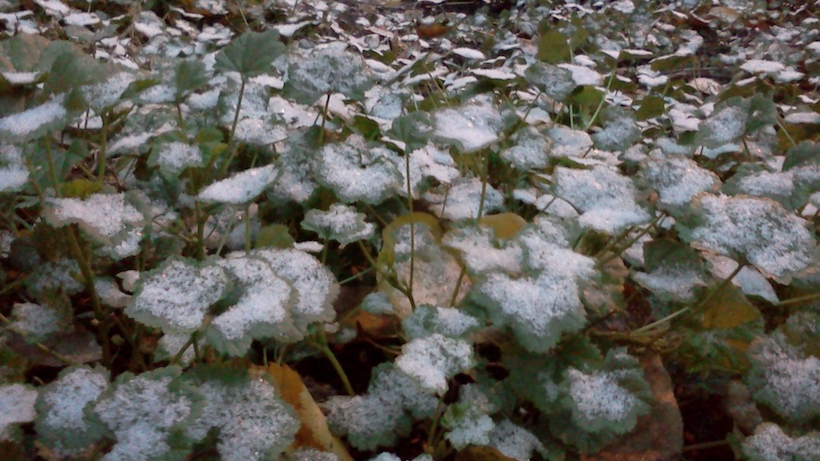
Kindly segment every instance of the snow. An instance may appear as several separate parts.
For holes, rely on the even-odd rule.
[[[785,122],[791,124],[820,124],[820,115],[816,112],[793,112],[785,116],[784,119]]]
[[[557,167],[554,173],[556,194],[566,200],[583,213],[578,220],[581,226],[612,234],[616,233],[626,227],[647,222],[650,218],[647,212],[640,208],[634,201],[635,188],[631,180],[607,167],[597,166],[590,170],[580,170]]]
[[[327,212],[314,209],[307,212],[302,223],[302,227],[313,230],[326,239],[332,239],[340,242],[342,248],[355,241],[368,239],[373,236],[376,227],[371,223],[365,223],[365,213],[357,213],[355,208],[342,204],[332,204]]]
[[[14,383],[16,384],[0,384],[0,406],[3,410],[0,414],[0,441],[13,441],[11,428],[14,424],[31,422],[36,416],[34,405],[38,395],[37,391],[24,384]]]
[[[402,186],[401,181],[402,176],[394,158],[396,154],[382,146],[369,148],[362,135],[355,134],[348,137],[344,142],[326,144],[321,150],[316,171],[318,181],[333,190],[342,201],[349,203],[360,201],[371,204],[378,204],[392,191]]]
[[[594,145],[591,137],[585,132],[581,130],[574,130],[564,125],[555,125],[548,131],[547,135],[553,142],[552,148],[548,150],[550,157],[578,157],[583,155],[589,151]]]
[[[10,84],[15,85],[21,85],[34,83],[40,76],[40,72],[24,72],[4,71],[0,71],[0,75]]]
[[[33,136],[38,131],[58,128],[64,121],[67,117],[68,113],[63,105],[64,95],[60,95],[54,97],[46,103],[0,119],[0,136],[6,140],[17,140],[24,141]]]
[[[493,105],[486,103],[477,104],[473,103],[454,108],[441,109],[433,113],[435,128],[434,135],[445,140],[457,142],[465,153],[474,152],[493,143],[498,140],[502,125],[501,115]]]
[[[774,61],[755,59],[751,59],[739,67],[741,69],[752,74],[775,74],[785,69],[785,66],[781,63]]]
[[[200,192],[197,197],[201,201],[241,205],[246,204],[257,197],[277,179],[280,170],[272,164],[264,166],[253,168],[236,173],[225,179],[212,183]]]
[[[776,423],[764,422],[756,428],[754,434],[744,439],[741,446],[748,459],[769,461],[811,460],[820,452],[820,436],[814,431],[800,437],[790,437]]]
[[[548,138],[535,128],[531,127],[526,127],[514,135],[516,144],[501,152],[501,156],[512,164],[516,168],[523,170],[539,168],[543,168],[548,165],[550,155],[553,145],[552,138]]]
[[[714,113],[700,124],[699,129],[706,133],[703,139],[703,143],[708,147],[718,147],[736,140],[744,134],[747,117],[747,113],[740,107],[729,105]]]
[[[43,434],[49,448],[64,456],[72,456],[74,449],[84,448],[86,443],[95,442],[89,435],[91,427],[84,412],[85,407],[90,403],[95,401],[108,386],[108,380],[105,372],[100,369],[92,369],[86,366],[75,366],[61,372],[60,377],[42,389],[38,405],[42,404],[48,410],[38,419],[36,427],[39,434]]]
[[[625,418],[639,402],[637,398],[617,383],[615,372],[607,372],[597,371],[590,373],[585,373],[571,366],[567,371],[570,382],[569,393],[579,413],[572,416],[580,420],[591,421],[603,419],[615,423]]]
[[[12,323],[8,326],[11,330],[22,334],[34,339],[39,340],[46,338],[51,334],[65,329],[68,325],[55,309],[33,303],[27,302],[25,303],[14,303],[12,310]]]
[[[650,186],[658,192],[660,201],[664,205],[675,207],[687,205],[699,192],[714,190],[720,187],[721,183],[717,175],[708,170],[702,168],[694,161],[687,158],[669,157],[664,159],[653,159],[648,162],[644,171]]]
[[[746,266],[732,279],[733,284],[741,288],[744,294],[751,296],[757,296],[774,304],[778,303],[779,299],[770,282],[754,268]],[[710,264],[710,272],[718,279],[725,280],[736,270],[738,263],[730,258],[705,252],[703,256]]]
[[[160,327],[166,332],[191,333],[199,329],[203,322],[208,308],[222,297],[224,290],[228,287],[229,279],[224,270],[214,265],[205,265],[199,268],[190,261],[178,259],[171,259],[156,270],[146,276],[141,277],[140,285],[130,305],[125,309],[125,313],[147,325]]]
[[[435,214],[446,219],[453,220],[477,218],[481,199],[482,182],[479,178],[455,180],[446,194],[436,194],[429,192],[423,197],[430,202]],[[497,190],[487,183],[484,200],[483,214],[488,214],[499,209],[503,206],[504,196]]]
[[[504,419],[496,425],[489,435],[490,440],[489,445],[498,449],[504,456],[521,461],[529,461],[532,457],[532,453],[536,451],[546,458],[546,449],[536,436],[530,432],[506,419]]]
[[[442,241],[445,246],[456,249],[460,252],[462,261],[464,262],[471,274],[484,274],[496,271],[502,271],[508,273],[516,273],[520,271],[522,256],[522,249],[515,244],[504,245],[497,249],[494,243],[494,232],[489,228],[471,226],[467,227],[456,228],[446,234]]]
[[[203,162],[203,156],[198,146],[185,143],[183,142],[175,141],[159,145],[156,162],[159,166],[166,169],[172,173],[177,174],[186,168],[192,166],[201,166]]]
[[[402,322],[403,329],[408,338],[413,339],[421,338],[436,333],[449,337],[459,337],[480,326],[478,319],[462,312],[460,309],[451,307],[434,307],[422,305],[417,307],[409,317],[405,318]],[[392,308],[387,303],[386,308],[378,309],[385,313],[392,312]],[[390,302],[385,298],[380,301],[384,303]],[[379,302],[370,301],[371,306]]]
[[[402,346],[402,353],[395,362],[397,368],[417,380],[423,388],[435,392],[440,395],[444,394],[448,389],[447,380],[459,372],[469,369],[474,363],[473,353],[471,343],[462,339],[449,338],[437,333],[435,333],[427,337],[414,339]]]
[[[558,67],[571,71],[572,78],[577,86],[582,86],[586,85],[595,86],[599,86],[603,85],[603,78],[599,72],[584,66],[564,63],[565,64],[558,64]]]
[[[514,80],[519,77],[511,72],[501,69],[474,69],[470,71],[472,74],[494,80],[507,81]]]
[[[0,193],[9,192],[15,192],[21,189],[28,182],[29,176],[29,172],[23,164],[10,163],[0,168]],[[3,148],[4,151],[7,150]]]
[[[430,142],[424,147],[417,149],[410,153],[410,161],[411,191],[414,198],[418,198],[426,178],[433,178],[442,184],[450,184],[461,175],[456,163],[448,152],[440,149]],[[403,158],[395,157],[397,168],[402,176],[402,185],[397,191],[401,196],[406,196],[406,186],[407,182],[405,161]]]
[[[692,231],[693,242],[697,247],[714,251],[727,256],[743,255],[766,275],[771,276],[778,280],[787,280],[790,274],[801,270],[815,263],[817,247],[807,222],[784,209],[780,204],[769,199],[743,196],[732,197],[709,195],[702,195],[695,199],[703,217],[703,224]]]
[[[486,56],[480,51],[469,48],[462,47],[458,47],[451,50],[452,53],[463,58],[471,60],[485,60]]]
[[[637,272],[633,275],[633,279],[656,295],[664,299],[670,299],[680,302],[689,302],[694,300],[696,293],[694,288],[706,286],[706,283],[697,271],[692,268],[671,265],[659,268],[649,273],[641,272]]]
[[[72,26],[84,27],[94,25],[99,23],[102,21],[96,13],[73,12],[63,18],[63,22],[67,25]]]

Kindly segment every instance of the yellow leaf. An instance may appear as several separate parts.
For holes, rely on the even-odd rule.
[[[508,212],[492,215],[484,216],[479,219],[480,226],[488,227],[494,230],[496,238],[505,240],[511,238],[519,232],[523,227],[527,225],[527,221],[523,218],[515,213]]]
[[[728,284],[721,288],[719,292],[713,295],[710,301],[703,306],[703,318],[702,323],[705,328],[710,329],[731,329],[758,318],[760,314],[756,307],[749,302],[738,287],[732,284]]]

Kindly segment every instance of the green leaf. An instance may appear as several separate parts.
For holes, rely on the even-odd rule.
[[[175,101],[179,102],[191,93],[207,85],[208,80],[204,63],[199,60],[183,60],[175,67]]]
[[[731,329],[755,320],[761,315],[756,307],[748,301],[741,289],[733,284],[729,283],[722,286],[718,292],[711,296],[708,302],[701,307],[703,316],[702,325],[708,329]]]
[[[272,71],[272,62],[279,56],[285,52],[285,46],[279,40],[279,33],[273,29],[263,33],[247,32],[234,41],[217,54],[215,68],[222,70],[239,72],[244,79]]]
[[[571,56],[571,50],[566,36],[560,32],[552,30],[541,34],[538,43],[538,51],[535,58],[547,63],[555,64],[569,61]]]
[[[662,115],[665,110],[665,105],[662,97],[649,95],[642,99],[640,106],[636,114],[637,120],[644,121]]]
[[[666,239],[657,239],[644,245],[644,249],[645,267],[648,273],[669,265],[690,265],[702,269],[703,267],[703,261],[698,252],[689,246],[674,240]]]
[[[391,128],[387,131],[386,135],[391,138],[404,142],[406,145],[405,152],[411,152],[426,145],[429,139],[429,134],[432,129],[432,120],[427,112],[417,111],[409,114],[398,117],[393,120]]]
[[[282,249],[292,248],[295,241],[289,232],[287,226],[280,224],[272,224],[261,228],[257,234],[254,248],[259,248],[270,247]]]
[[[820,166],[820,144],[813,141],[802,141],[797,145],[789,149],[786,154],[786,158],[782,166],[783,171],[787,171],[793,168],[797,168],[805,166]]]
[[[775,125],[777,118],[777,109],[771,97],[765,97],[761,95],[755,95],[748,100],[748,118],[746,122],[745,133],[748,135],[752,134],[765,127]]]

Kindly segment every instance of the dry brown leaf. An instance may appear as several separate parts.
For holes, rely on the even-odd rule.
[[[288,453],[300,448],[311,448],[335,454],[340,461],[354,461],[340,440],[333,436],[329,431],[325,415],[321,411],[304,385],[299,374],[287,366],[273,363],[266,367],[255,367],[258,372],[267,373],[273,380],[283,399],[295,409],[301,422],[301,426],[295,437],[295,442],[288,448]]]

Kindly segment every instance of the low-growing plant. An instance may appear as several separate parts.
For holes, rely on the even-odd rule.
[[[406,35],[386,10],[283,0],[264,2],[141,2],[120,16],[119,2],[83,13],[74,2],[2,2],[0,54],[0,345],[0,452],[12,459],[197,460],[394,460],[409,454],[417,460],[559,460],[654,456],[674,457],[724,443],[748,460],[814,459],[820,451],[817,218],[820,205],[820,153],[816,137],[816,78],[804,74],[818,66],[818,38],[800,9],[776,19],[795,28],[793,33],[774,23],[763,39],[735,37],[729,51],[703,50],[722,36],[721,28],[669,33],[681,21],[762,21],[761,10],[682,0],[660,10],[647,1],[599,2],[589,7],[572,2],[521,1],[512,11],[455,15],[450,34],[430,42]],[[681,418],[665,368],[747,390],[752,399],[726,439],[684,447]],[[746,74],[721,76],[718,63]],[[288,12],[294,20],[266,23]]]

